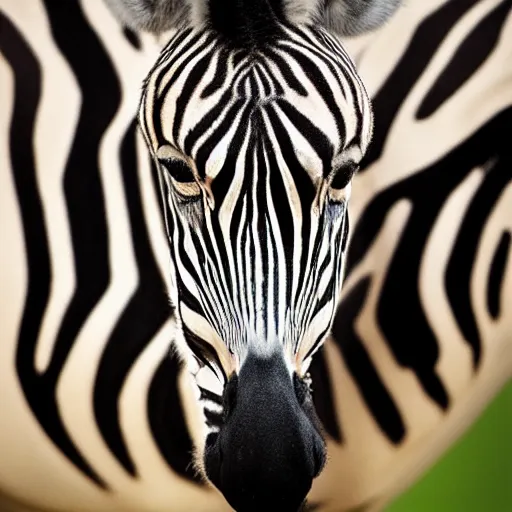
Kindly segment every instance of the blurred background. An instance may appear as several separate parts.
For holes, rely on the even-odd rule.
[[[463,512],[512,512],[512,383],[509,383],[488,407],[479,419],[458,442],[453,445],[439,462],[414,486],[401,496],[385,512]]]

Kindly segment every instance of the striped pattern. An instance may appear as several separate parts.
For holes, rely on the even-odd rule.
[[[216,34],[187,28],[176,32],[146,80],[141,105],[141,126],[154,157],[159,164],[164,197],[167,229],[174,266],[175,291],[170,294],[179,311],[186,341],[202,364],[218,363],[214,369],[222,380],[234,370],[238,369],[248,349],[268,354],[284,345],[291,367],[303,373],[331,326],[341,284],[347,226],[346,211],[351,178],[367,148],[371,134],[372,119],[368,97],[350,59],[338,41],[321,29],[280,26],[272,43],[257,50],[230,49]]]
[[[122,29],[101,2],[1,1],[0,39],[0,315],[2,338],[0,345],[0,483],[0,510],[20,512],[30,505],[38,510],[144,511],[229,510],[219,495],[195,483],[191,461],[192,440],[201,442],[203,420],[190,381],[168,349],[173,336],[171,312],[165,294],[169,254],[150,163],[144,143],[133,123],[142,80],[157,59],[159,48],[154,40]],[[363,506],[375,511],[418,477],[456,439],[511,376],[512,358],[510,343],[512,301],[510,128],[512,21],[510,0],[411,0],[389,25],[365,38],[347,43],[375,106],[374,140],[361,172],[355,177],[350,205],[351,235],[345,283],[333,335],[311,364],[315,405],[328,433],[329,463],[313,489],[309,500],[322,512],[337,512]],[[205,395],[220,382],[205,366],[196,377],[213,414],[221,409]],[[82,233],[91,243],[79,246]],[[102,81],[91,80],[101,71]],[[77,256],[75,247],[88,252]]]

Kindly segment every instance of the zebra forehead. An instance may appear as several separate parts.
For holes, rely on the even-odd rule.
[[[231,141],[239,129],[244,130],[252,142],[264,135],[268,145],[276,148],[279,144],[274,134],[279,131],[286,131],[299,156],[309,161],[318,157],[330,159],[344,149],[347,142],[365,149],[368,143],[371,124],[371,111],[365,105],[349,104],[334,91],[332,95],[334,104],[327,103],[319,90],[312,87],[302,94],[289,89],[265,91],[265,86],[256,73],[238,79],[234,86],[225,86],[216,98],[202,98],[199,84],[194,91],[188,92],[188,102],[184,105],[180,105],[180,97],[186,92],[182,89],[176,94],[170,93],[160,104],[160,109],[157,116],[152,116],[149,122],[160,135],[155,141],[155,151],[163,144],[170,144],[179,149],[187,156],[194,158],[210,135],[222,127],[223,137],[207,146],[219,156],[229,150]],[[227,97],[221,97],[226,91],[233,92]],[[366,109],[369,114],[362,123]],[[211,122],[203,122],[211,116]]]
[[[264,47],[252,49],[225,46],[210,30],[185,29],[177,32],[163,51],[159,61],[146,80],[141,105],[141,125],[155,151],[164,143],[171,143],[188,156],[193,156],[193,149],[204,142],[204,138],[231,113],[232,124],[236,121],[234,113],[241,117],[244,113],[276,107],[279,101],[288,102],[301,116],[280,115],[282,119],[290,121],[289,125],[306,124],[309,120],[333,145],[336,154],[349,142],[360,141],[364,152],[371,136],[372,116],[368,96],[351,60],[339,42],[325,31],[304,26],[283,28],[279,37]]]
[[[344,96],[355,94],[364,88],[350,57],[340,42],[321,28],[315,28],[306,26],[285,28],[274,41],[263,47],[243,48],[226,46],[218,36],[207,29],[185,29],[178,31],[163,50],[157,63],[151,71],[145,85],[153,79],[156,97],[166,96],[168,92],[192,83],[198,86],[202,100],[229,88],[239,87],[233,92],[240,97],[246,96],[246,91],[243,87],[248,80],[252,80],[251,97],[259,95],[263,97],[284,95],[286,91],[291,89],[303,96],[308,96],[307,83],[328,86],[336,93],[336,89],[342,89]],[[347,87],[346,79],[351,82],[352,87]],[[253,87],[257,82],[261,87]]]

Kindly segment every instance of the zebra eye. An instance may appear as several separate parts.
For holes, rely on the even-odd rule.
[[[166,171],[171,181],[173,190],[175,191],[179,199],[187,201],[193,200],[200,197],[200,188],[192,171],[185,161],[175,158],[161,158],[159,161],[161,165]]]
[[[352,162],[350,162],[340,167],[335,171],[330,184],[329,195],[330,200],[334,203],[342,203],[346,202],[350,193],[347,189],[354,175],[358,169],[358,165]]]
[[[358,169],[358,165],[353,162],[351,162],[344,165],[335,171],[333,178],[331,182],[331,188],[336,190],[340,190],[345,188],[350,182],[354,175]]]

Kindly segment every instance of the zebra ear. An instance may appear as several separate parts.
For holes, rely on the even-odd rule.
[[[402,0],[326,0],[324,4],[324,22],[327,29],[339,35],[348,37],[360,35],[366,32],[372,31],[380,27],[386,22],[402,3]]]
[[[133,30],[150,32],[156,34],[166,31],[177,26],[187,18],[188,14],[188,4],[186,0],[105,0],[110,9],[119,21]]]

